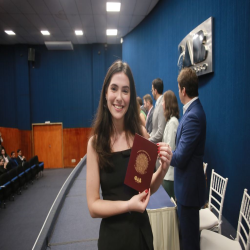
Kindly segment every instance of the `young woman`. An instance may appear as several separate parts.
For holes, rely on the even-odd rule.
[[[7,171],[7,167],[6,169],[7,163],[7,161],[6,163],[2,157],[1,155],[0,157],[0,175],[6,173]]]
[[[4,160],[4,162],[8,163],[10,159],[10,158],[7,154],[4,148],[2,148],[1,151],[1,155]]]
[[[153,238],[150,224],[146,209],[151,194],[157,190],[161,183],[168,169],[172,155],[171,148],[162,142],[158,150],[161,163],[160,167],[154,174],[152,178],[150,189],[140,193],[124,184],[125,177],[131,149],[135,133],[146,136],[146,129],[141,125],[137,106],[135,85],[131,70],[127,64],[117,60],[109,69],[105,78],[102,90],[98,109],[93,128],[93,135],[88,142],[87,155],[87,200],[90,213],[93,218],[99,217],[103,219],[100,226],[98,246],[98,250],[105,249],[114,250],[121,249],[153,249]],[[101,186],[103,199],[100,198],[100,184]]]
[[[163,142],[167,143],[171,148],[174,151],[176,147],[175,142],[175,141],[177,130],[179,123],[178,118],[179,120],[179,109],[177,99],[173,91],[169,90],[164,93],[163,98],[162,107],[163,105],[164,115],[167,123],[166,124],[163,136]],[[174,167],[170,166],[166,175],[165,176],[162,184],[164,188],[170,197],[173,197],[175,200],[174,187]]]

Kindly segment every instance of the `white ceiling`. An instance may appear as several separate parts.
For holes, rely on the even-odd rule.
[[[123,37],[136,27],[149,13],[159,0],[0,0],[0,44],[44,44],[44,41],[70,41],[74,44],[83,44],[102,43],[115,44],[120,43],[120,38]],[[121,2],[121,12],[106,12],[106,2]],[[106,37],[106,29],[118,29],[118,36]],[[74,31],[79,28],[84,31],[84,36],[76,36]],[[3,30],[12,30],[17,34],[14,36],[9,36]],[[48,30],[51,36],[43,36],[40,30]]]

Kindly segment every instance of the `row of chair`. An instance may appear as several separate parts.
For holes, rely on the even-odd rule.
[[[44,169],[44,164],[43,162],[39,162],[38,157],[39,156],[34,156],[28,161],[24,162],[24,164],[16,167],[1,175],[0,178],[0,206],[5,208],[6,206],[6,199],[10,199],[14,200],[14,195],[17,194],[21,194],[21,192],[22,188],[27,188],[29,182],[30,184],[30,181],[33,185],[33,180],[39,175],[37,174],[42,174],[42,173]]]
[[[233,241],[221,235],[222,213],[224,201],[228,180],[228,178],[224,178],[212,170],[211,180],[210,184],[208,208],[202,209],[200,211],[200,225],[201,235],[200,248],[201,250],[218,249],[230,249],[234,250],[241,249],[240,239],[244,248],[245,249],[250,250],[250,197],[247,193],[247,189],[244,190],[240,212],[238,223],[236,239]],[[207,173],[206,172],[205,167],[203,172]],[[217,231],[218,233],[212,232]],[[241,220],[244,219],[244,222]],[[215,213],[211,212],[214,211]]]
[[[236,236],[235,240],[230,239],[218,233],[206,229],[202,230],[200,238],[200,249],[203,250],[219,249],[222,250],[242,250],[242,246],[244,250],[250,250],[250,197],[248,193],[246,188],[243,193],[243,196],[240,210],[237,229]]]

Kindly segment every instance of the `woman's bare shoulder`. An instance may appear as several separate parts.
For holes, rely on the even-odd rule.
[[[89,147],[93,148],[93,143],[95,138],[96,140],[96,135],[93,135],[89,138],[87,147],[89,148]]]

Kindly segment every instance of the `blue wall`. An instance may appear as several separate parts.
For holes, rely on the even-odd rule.
[[[90,127],[97,107],[104,78],[108,68],[115,60],[122,57],[122,45],[109,45],[106,49],[103,44],[95,44],[93,45],[75,45],[73,51],[48,51],[45,46],[30,46],[26,45],[0,46],[0,87],[2,96],[1,99],[0,111],[1,117],[0,122],[0,126],[30,130],[32,123],[44,123],[45,121],[58,122],[63,122],[63,127],[67,128]],[[27,57],[29,47],[35,48],[36,57],[35,68],[28,64]]]
[[[0,122],[1,124],[5,124],[6,127],[17,126],[17,118],[16,113],[17,103],[16,96],[15,77],[14,73],[15,69],[15,51],[10,47],[0,47],[0,103]]]
[[[135,29],[123,39],[123,60],[129,63],[132,69],[136,83],[137,95],[142,96],[150,92],[152,79],[159,77],[164,80],[164,91],[172,89],[178,97],[177,77],[178,73],[177,63],[178,57],[178,45],[187,34],[209,17],[214,17],[214,45],[214,73],[199,77],[200,86],[199,95],[207,116],[207,136],[204,162],[208,162],[208,183],[210,183],[210,175],[212,168],[221,175],[229,178],[224,205],[223,215],[236,227],[244,188],[250,189],[250,170],[248,156],[250,149],[250,119],[249,114],[250,100],[248,96],[250,89],[249,81],[250,77],[249,65],[247,61],[250,57],[249,45],[250,41],[250,0],[224,0],[212,0],[205,2],[194,0],[165,1],[161,0],[150,15]],[[179,101],[179,107],[182,112],[182,106]]]

